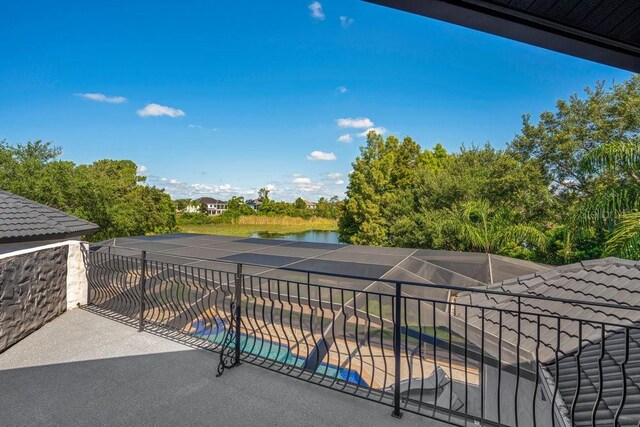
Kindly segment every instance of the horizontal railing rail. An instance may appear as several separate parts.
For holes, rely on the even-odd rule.
[[[112,250],[107,246],[93,245],[84,252],[89,288],[89,309],[149,331],[219,353],[218,375],[244,361],[319,385],[391,406],[393,415],[399,417],[405,410],[458,425],[480,424],[505,426],[554,425],[638,424],[636,392],[629,384],[627,370],[640,363],[639,350],[628,343],[640,338],[640,327],[634,323],[620,323],[617,306],[487,289],[402,281],[353,275],[186,257],[190,260],[207,261],[207,267],[153,260],[150,250],[127,256]],[[598,312],[598,320],[552,313],[543,306],[531,305],[529,300],[567,304]],[[430,289],[490,296],[484,304],[427,295]],[[332,285],[310,280],[312,275],[354,280],[354,287]],[[389,283],[392,293],[360,288],[362,281]],[[490,298],[510,299],[512,307],[493,307]],[[412,286],[420,286],[421,296],[409,295]],[[254,266],[267,271],[249,271]],[[640,307],[624,306],[628,311]],[[584,418],[586,407],[592,408]]]
[[[466,293],[479,294],[517,298],[556,302],[602,308],[608,308],[616,310],[623,309],[627,310],[640,311],[640,306],[623,302],[615,303],[610,303],[595,301],[586,301],[526,293],[511,292],[507,290],[497,290],[483,286],[471,287],[405,280],[401,282],[406,285],[461,292]],[[347,274],[336,272],[326,272],[290,267],[280,267],[272,265],[247,262],[242,262],[241,265],[264,268],[270,271],[274,270],[317,275],[339,278],[394,284],[399,281],[380,277]],[[214,259],[182,255],[172,255],[162,252],[145,250],[137,252],[162,256],[170,256],[186,260],[210,262],[236,266],[238,262],[221,259]],[[91,244],[91,251],[102,249],[115,248],[135,252],[137,250],[124,246],[101,244]]]

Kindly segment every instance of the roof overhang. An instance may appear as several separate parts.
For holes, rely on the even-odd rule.
[[[551,13],[558,1],[548,0],[527,0],[528,8],[518,8],[503,0],[364,0],[366,1],[452,23],[563,53],[635,72],[640,72],[640,44],[638,27],[632,23],[632,30],[615,30],[621,28],[614,25],[629,25],[628,20],[640,13],[640,4],[633,0],[618,0],[614,10],[617,14],[610,13],[597,25],[574,25],[571,13],[556,16]],[[533,13],[529,11],[532,5],[543,4],[547,8],[545,13]],[[632,14],[622,14],[622,6],[632,9]],[[610,31],[600,31],[602,25],[606,26]],[[592,13],[597,6],[593,6],[593,2],[583,2],[592,4]]]
[[[88,227],[84,229],[73,232],[41,234],[18,236],[4,237],[0,238],[0,245],[4,244],[27,243],[40,241],[65,240],[87,236],[94,234],[100,229],[97,225],[93,227]]]

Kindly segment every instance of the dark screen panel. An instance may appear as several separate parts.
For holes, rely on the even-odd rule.
[[[255,264],[263,266],[276,267],[280,267],[301,261],[304,258],[271,255],[252,253],[241,253],[220,258],[221,260],[230,262],[239,263]]]

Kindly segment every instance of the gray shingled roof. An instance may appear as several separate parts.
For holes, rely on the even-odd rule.
[[[569,265],[505,281],[489,288],[493,290],[568,300],[567,302],[521,298],[521,310],[535,314],[522,316],[518,326],[517,315],[502,312],[502,339],[515,345],[520,330],[520,347],[525,359],[536,360],[547,367],[559,385],[559,392],[569,409],[573,404],[577,380],[577,353],[580,348],[580,373],[581,389],[576,408],[575,420],[578,425],[591,425],[591,415],[599,390],[599,357],[603,349],[603,397],[597,412],[599,422],[611,423],[622,397],[622,384],[621,363],[625,357],[625,326],[629,326],[630,347],[626,369],[627,397],[620,421],[623,425],[637,425],[640,420],[640,328],[640,311],[632,307],[640,307],[640,262],[610,258]],[[499,313],[496,309],[517,311],[518,306],[516,297],[489,295],[478,293],[463,293],[458,296],[458,302],[486,307],[483,321],[480,309],[468,309],[468,323],[483,329],[495,341],[500,328]],[[582,304],[593,303],[616,304],[620,308],[596,307]],[[538,335],[537,314],[540,314],[540,344],[536,358],[536,339]],[[566,317],[577,320],[562,320],[558,329],[558,320],[543,315]],[[599,321],[612,324],[604,327],[605,341],[602,347],[602,326]],[[580,323],[582,326],[582,341],[578,340]]]
[[[13,194],[0,189],[0,243],[9,243],[27,241],[67,238],[91,234],[100,229],[97,225],[65,213],[61,211]]]
[[[596,424],[601,425],[613,425],[613,419],[622,399],[622,388],[623,382],[620,368],[625,356],[625,332],[617,332],[605,339],[604,344],[604,356],[602,361],[603,381],[604,386],[602,399],[596,414]],[[575,424],[579,426],[592,425],[591,415],[597,396],[599,388],[599,370],[597,361],[600,356],[602,348],[600,343],[589,344],[583,348],[579,357],[580,365],[580,393],[576,404],[575,419]],[[629,358],[625,366],[626,397],[619,421],[622,426],[638,426],[640,419],[640,330],[632,329],[629,333]],[[577,369],[578,365],[576,355],[560,360],[558,364],[558,375],[559,393],[568,406],[569,412],[574,398],[577,382]],[[550,372],[555,375],[555,363],[549,367]]]
[[[221,200],[220,200],[213,198],[207,197],[203,197],[196,200],[196,201],[202,204],[213,204],[228,203],[228,202]]]

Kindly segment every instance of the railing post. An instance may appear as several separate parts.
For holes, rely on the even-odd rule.
[[[241,345],[240,341],[241,333],[241,301],[243,285],[242,264],[237,264],[237,268],[235,284],[235,313],[233,313],[235,317],[235,361],[234,365],[238,365],[240,362]]]
[[[139,303],[139,325],[138,332],[142,332],[144,329],[144,310],[145,306],[144,302],[146,282],[146,251],[142,251],[141,260],[141,274],[139,286],[140,290],[139,294],[140,298]]]
[[[229,327],[225,332],[220,353],[220,360],[217,369],[217,377],[221,376],[226,369],[232,368],[240,364],[241,346],[240,338],[241,328],[241,301],[243,285],[242,264],[238,263],[234,281],[235,287],[232,301],[230,305],[231,309]],[[233,348],[230,346],[233,342]]]
[[[403,414],[400,411],[400,392],[401,372],[400,373],[401,350],[401,283],[396,283],[396,289],[394,303],[393,345],[394,357],[394,374],[395,378],[394,393],[394,408],[392,416],[396,418],[401,418]]]

